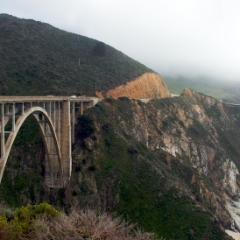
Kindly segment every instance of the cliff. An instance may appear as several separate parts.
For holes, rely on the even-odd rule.
[[[35,204],[44,199],[55,206],[63,207],[68,211],[73,205],[82,208],[94,208],[99,212],[114,211],[126,218],[138,223],[147,231],[154,229],[158,235],[171,239],[229,239],[222,230],[226,228],[238,231],[240,223],[238,214],[240,153],[239,144],[240,106],[228,105],[189,89],[185,89],[181,97],[155,99],[151,99],[146,103],[136,99],[131,100],[125,97],[104,100],[85,112],[90,122],[77,120],[77,132],[81,132],[90,127],[94,129],[94,133],[84,137],[77,133],[77,140],[73,147],[73,173],[69,185],[64,189],[55,190],[49,189],[43,184],[44,172],[44,150],[39,139],[37,149],[33,140],[21,133],[10,156],[0,189],[0,198],[3,203],[19,205],[29,203]],[[85,122],[85,125],[79,124]]]
[[[125,96],[129,98],[138,98],[136,99],[145,98],[159,98],[170,97],[170,93],[167,86],[164,81],[158,74],[154,73],[145,73],[139,77],[117,87],[113,89],[111,89],[106,92],[96,92],[96,95],[101,98],[102,97],[106,97],[117,98]]]

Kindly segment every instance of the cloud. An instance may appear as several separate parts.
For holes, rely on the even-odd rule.
[[[20,1],[16,0],[1,0],[0,5],[1,11],[23,18],[30,18],[51,24],[61,29],[76,33],[100,40],[116,48],[153,69],[165,75],[189,75],[194,76],[205,75],[216,78],[231,80],[240,79],[239,64],[240,66],[240,36],[239,27],[240,17],[239,12],[240,6],[240,2],[236,0],[231,0],[227,1],[219,0],[133,0],[129,1],[125,0],[118,1],[104,0],[71,0],[67,1],[59,0],[44,0],[40,1],[24,0]]]

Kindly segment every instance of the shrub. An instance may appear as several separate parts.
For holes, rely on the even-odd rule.
[[[13,232],[11,226],[8,224],[7,219],[5,216],[0,216],[0,239],[6,240],[10,240],[14,239]]]
[[[95,46],[93,50],[93,54],[96,56],[103,57],[105,54],[105,44],[102,42],[96,42]]]
[[[83,139],[89,137],[95,131],[94,124],[93,120],[88,116],[84,115],[82,115],[77,118],[76,131],[76,137],[79,139]]]
[[[43,203],[36,206],[30,206],[30,205],[18,208],[15,212],[15,218],[9,222],[6,216],[0,216],[0,240],[34,239],[38,240],[42,239],[61,240],[88,239],[96,239],[116,240],[120,239],[125,240],[154,240],[158,238],[152,233],[145,233],[140,230],[133,224],[129,224],[120,218],[107,214],[97,214],[93,211],[89,210],[79,213],[75,210],[68,216],[64,214],[61,214],[50,205],[46,203]]]
[[[133,154],[131,155],[136,154],[139,152],[132,146],[129,146],[131,147],[128,147],[127,151],[129,152],[127,153]]]
[[[48,216],[49,217],[55,217],[59,215],[59,211],[58,211],[49,204],[45,202],[43,203],[42,203],[33,207],[33,212],[35,215],[35,216],[40,214],[44,214]]]
[[[91,173],[92,172],[96,171],[96,167],[93,165],[92,165],[88,167],[88,169]]]
[[[49,204],[44,202],[38,205],[34,206],[29,205],[20,207],[16,209],[14,214],[14,218],[11,222],[14,227],[15,228],[24,233],[27,232],[31,231],[33,227],[32,223],[35,218],[39,215],[43,215],[48,218],[56,217],[59,213],[56,209],[55,209]]]
[[[87,193],[88,191],[88,190],[87,186],[85,182],[81,182],[80,189],[83,191],[81,192]]]

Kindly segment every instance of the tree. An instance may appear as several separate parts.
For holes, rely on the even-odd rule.
[[[94,49],[93,50],[93,54],[97,56],[102,57],[105,55],[105,44],[102,42],[97,42],[95,45]]]
[[[82,115],[77,118],[76,129],[76,137],[79,139],[83,139],[89,137],[95,131],[94,124],[93,120],[88,116],[86,115]]]

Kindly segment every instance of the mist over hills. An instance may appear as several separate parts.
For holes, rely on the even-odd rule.
[[[5,14],[0,14],[0,55],[1,59],[0,64],[0,95],[44,95],[48,94],[63,95],[69,95],[73,94],[80,95],[84,94],[89,95],[95,95],[95,91],[105,91],[116,87],[138,77],[147,72],[153,72],[152,70],[125,55],[125,54],[102,42],[82,36],[57,29],[47,24],[32,20],[21,19]]]
[[[178,94],[182,93],[184,88],[188,87],[195,90],[196,91],[213,97],[223,101],[225,102],[234,103],[240,103],[240,86],[239,82],[235,81],[229,81],[222,79],[217,79],[207,76],[191,77],[187,75],[187,72],[186,75],[182,76],[163,76],[165,82],[166,82],[171,93]]]

